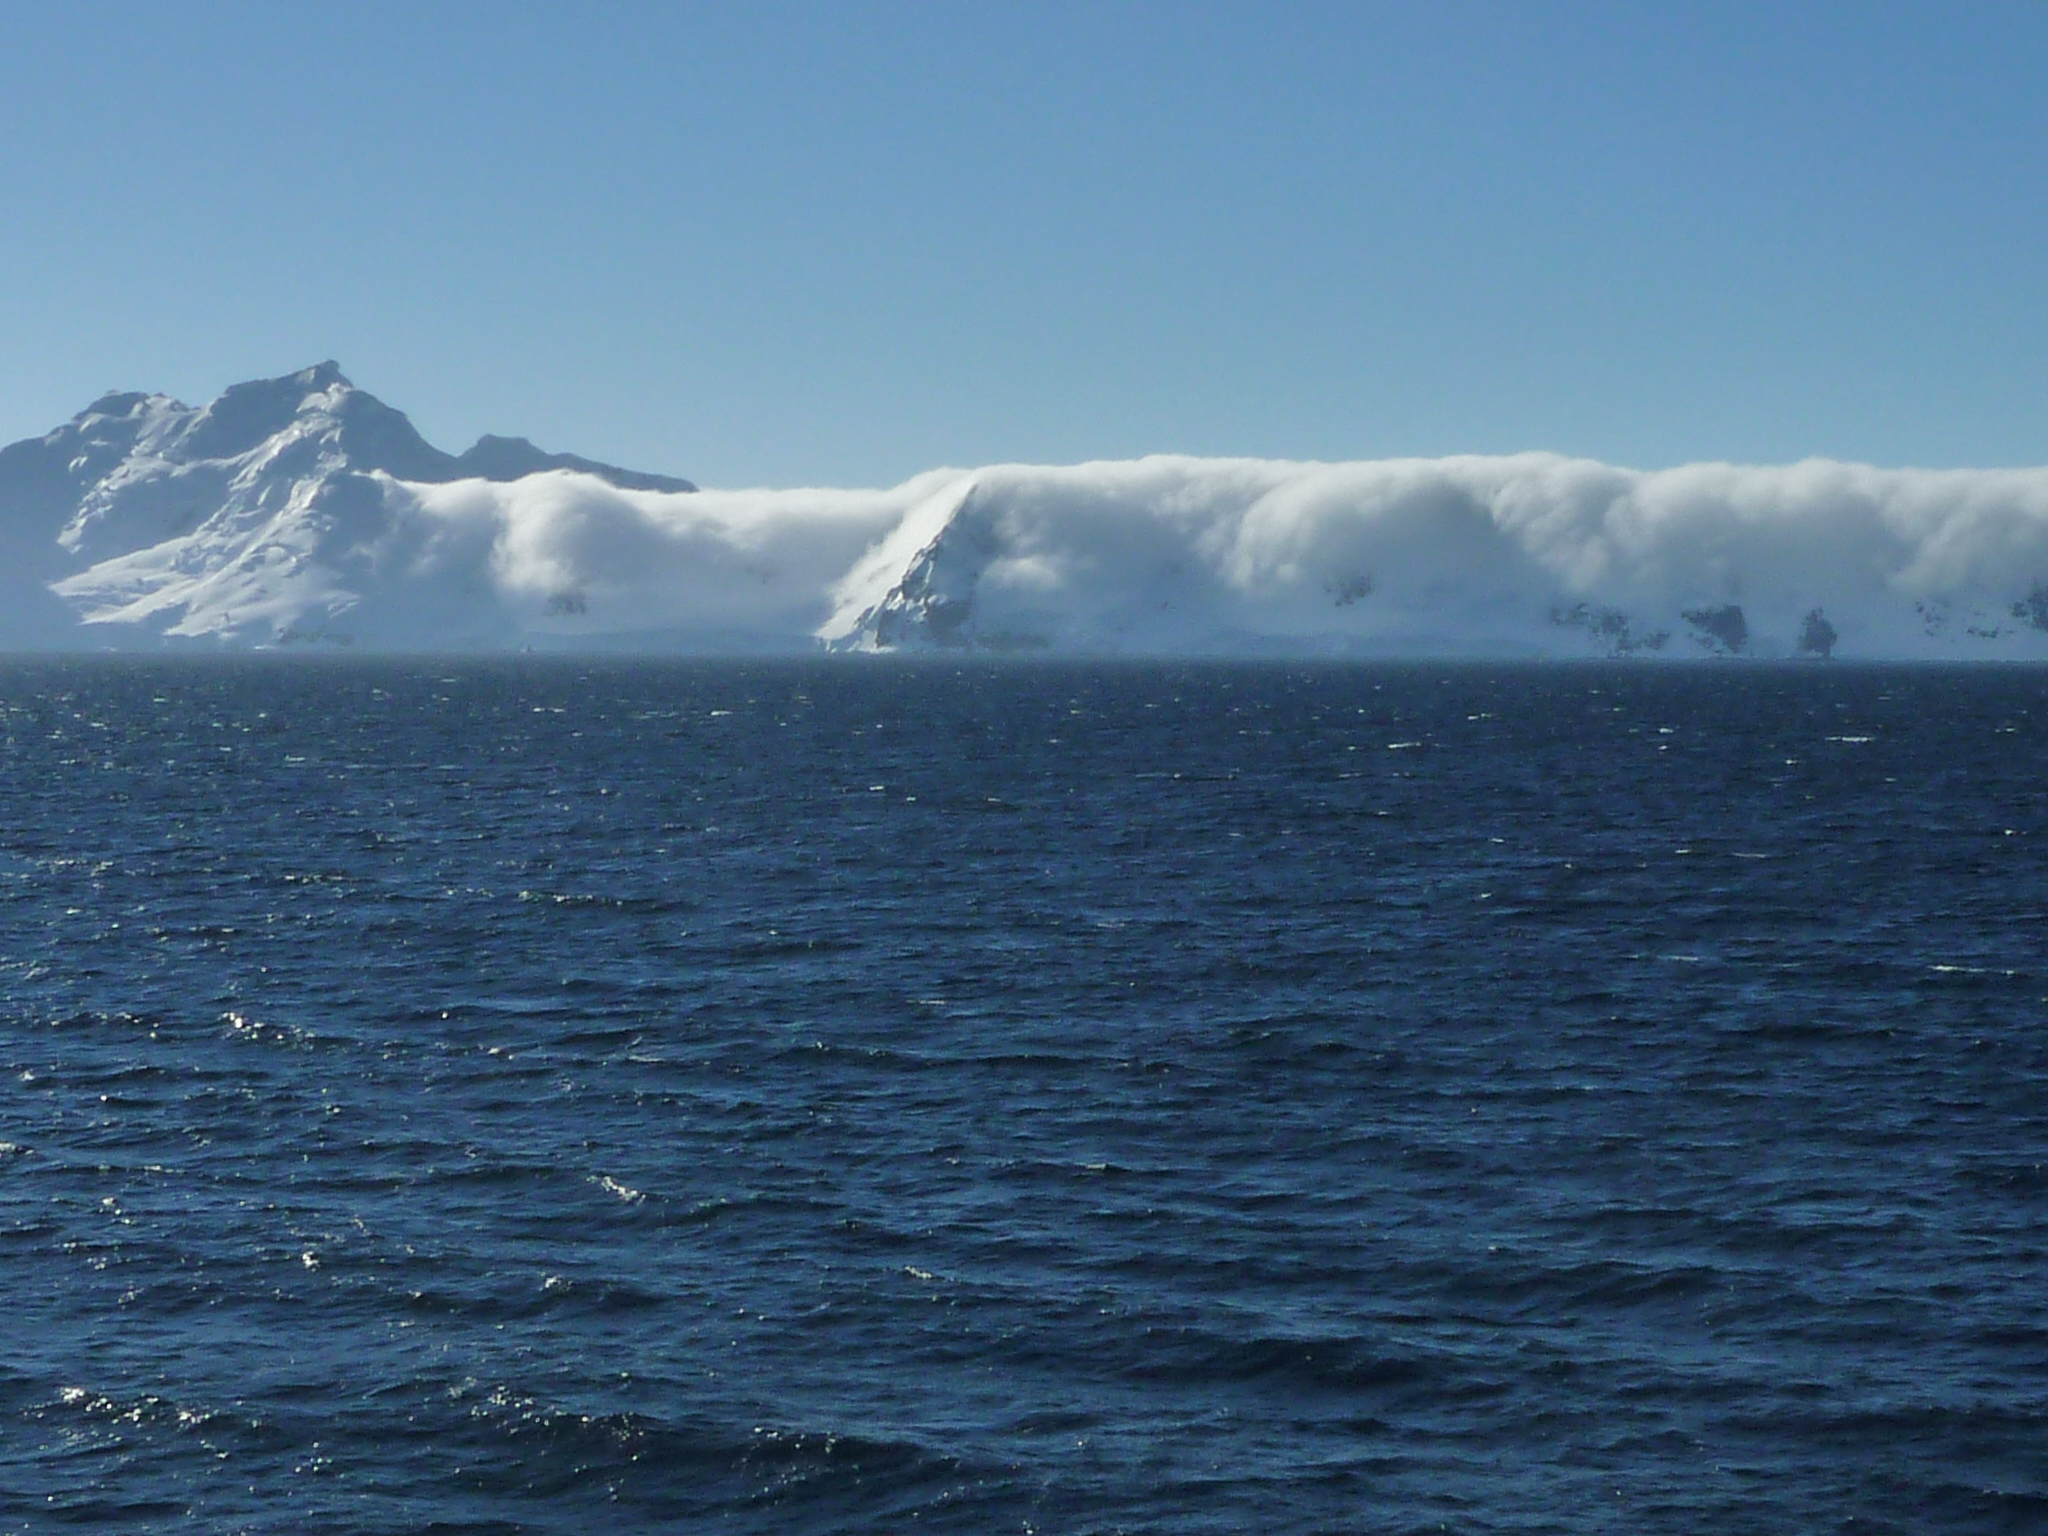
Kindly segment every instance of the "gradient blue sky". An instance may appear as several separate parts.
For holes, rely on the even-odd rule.
[[[8,4],[0,23],[0,442],[45,431],[109,387],[160,389],[188,399],[330,356],[452,450],[488,429],[717,484],[888,483],[930,465],[1188,452],[1334,458],[1547,448],[1637,465],[1828,456],[1935,465],[2048,463],[2048,4],[1541,4],[500,4]]]

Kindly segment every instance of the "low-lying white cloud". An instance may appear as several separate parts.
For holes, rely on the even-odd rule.
[[[1170,458],[1052,468],[1005,466],[974,473],[940,537],[911,532],[841,587],[826,638],[856,644],[882,629],[929,638],[935,612],[954,641],[1133,651],[1256,646],[1438,652],[1792,653],[1828,642],[1846,654],[1909,655],[2038,648],[2048,572],[2048,471],[1897,471],[1819,461],[1780,467],[1698,465],[1647,473],[1546,454],[1330,464]],[[1732,645],[1730,609],[1739,610],[1742,642]]]
[[[507,483],[476,481],[407,487],[420,520],[448,531],[430,541],[430,549],[468,545],[461,533],[489,530],[486,572],[494,588],[524,622],[547,620],[559,632],[663,631],[805,637],[825,619],[828,590],[867,549],[900,523],[918,494],[919,481],[891,490],[708,491],[674,494],[621,490],[591,476],[550,472]]]
[[[119,557],[67,578],[55,588],[86,619],[261,642],[311,627],[369,643],[632,641],[681,649],[962,647],[1141,654],[1246,650],[1388,654],[1835,654],[1873,656],[2048,656],[2048,469],[1921,471],[1816,461],[1777,467],[1701,464],[1648,473],[1546,454],[1329,464],[1171,457],[1065,466],[936,470],[893,488],[638,492],[570,472],[430,485],[362,475],[357,494],[310,497]]]

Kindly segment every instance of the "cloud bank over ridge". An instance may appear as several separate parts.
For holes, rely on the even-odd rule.
[[[1782,467],[1699,465],[1648,473],[1541,454],[1325,464],[1159,457],[1127,462],[930,472],[891,490],[710,491],[671,496],[625,491],[571,475],[384,489],[395,520],[422,553],[400,581],[432,578],[439,563],[475,571],[522,636],[560,640],[641,635],[709,646],[1151,654],[1255,652],[1313,654],[2048,657],[2048,470],[1914,472],[1817,461]]]
[[[459,457],[427,446],[406,421],[326,365],[237,387],[198,411],[159,396],[109,395],[51,434],[0,450],[0,642],[10,647],[354,645],[405,649],[620,648],[683,652],[842,651],[1477,656],[2048,658],[2048,470],[1891,470],[1819,460],[1774,468],[1703,463],[1649,473],[1548,454],[1320,463],[1157,456],[1133,461],[934,470],[887,489],[707,490],[490,437]]]

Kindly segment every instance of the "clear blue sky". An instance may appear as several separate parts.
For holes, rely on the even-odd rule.
[[[197,402],[230,382],[331,357],[452,450],[487,429],[717,484],[886,483],[930,465],[1188,452],[1332,458],[1547,448],[1649,467],[1705,457],[1774,462],[1813,454],[1937,465],[2048,463],[2048,4],[1199,4],[375,4],[20,4],[0,10],[0,442],[48,429],[109,387],[161,389]]]

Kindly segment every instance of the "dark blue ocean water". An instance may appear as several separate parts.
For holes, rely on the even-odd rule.
[[[2048,1528],[2048,673],[1855,668],[716,665],[545,662],[165,663],[68,660],[0,664],[0,1529],[235,1532],[2037,1532]]]

